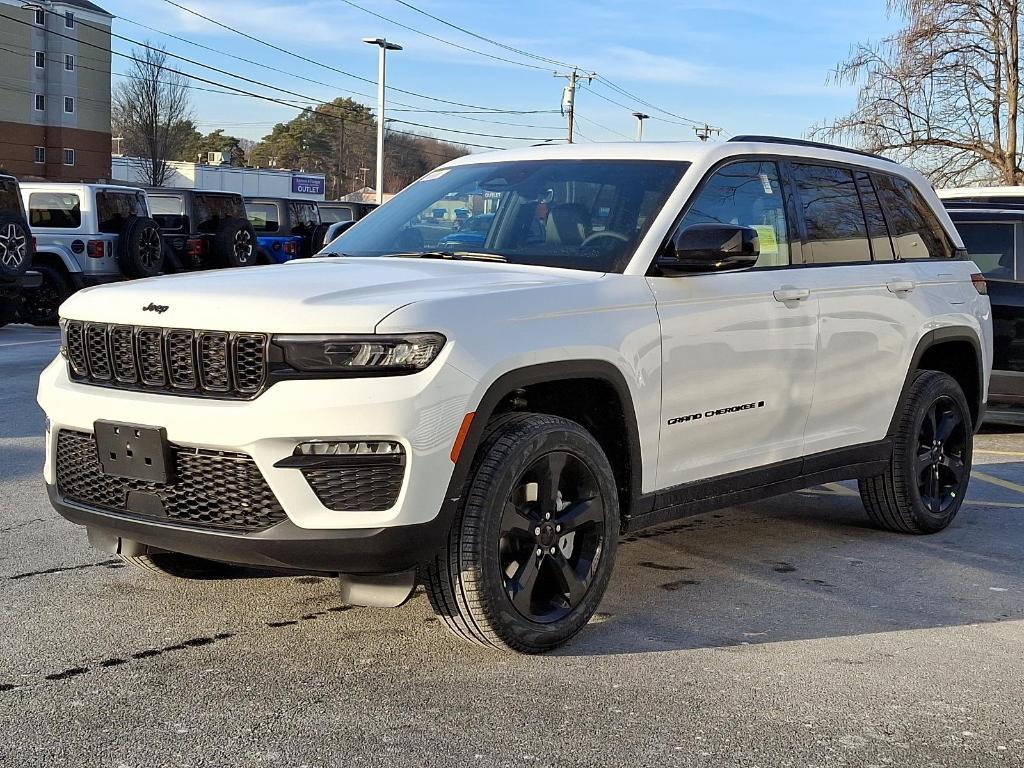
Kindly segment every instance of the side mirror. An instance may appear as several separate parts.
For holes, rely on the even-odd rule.
[[[654,262],[660,271],[666,275],[734,270],[748,268],[754,265],[760,254],[758,234],[754,228],[726,224],[709,223],[692,225],[677,233]]]

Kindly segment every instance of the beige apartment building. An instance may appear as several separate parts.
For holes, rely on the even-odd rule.
[[[25,180],[36,179],[71,181],[109,180],[111,171],[111,131],[110,116],[111,78],[110,29],[113,16],[88,0],[0,0],[0,168]]]

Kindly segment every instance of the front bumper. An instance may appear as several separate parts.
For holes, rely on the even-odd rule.
[[[56,443],[61,429],[92,433],[96,420],[165,428],[168,441],[176,445],[203,450],[245,454],[250,456],[294,528],[318,532],[351,532],[420,525],[437,519],[454,468],[449,455],[476,382],[445,362],[444,351],[429,369],[418,374],[385,378],[285,381],[276,383],[252,401],[228,401],[110,389],[70,381],[62,358],[58,358],[41,374],[38,400],[50,422],[44,471],[45,483],[56,488]],[[297,443],[326,440],[389,440],[401,443],[407,456],[404,479],[395,504],[388,509],[335,511],[324,506],[300,470],[274,465],[292,455]],[[163,537],[172,528],[144,518],[135,518],[138,524]],[[195,530],[199,536],[229,536],[203,528]],[[176,551],[154,539],[145,543]],[[103,521],[112,516],[97,510]],[[66,499],[55,499],[67,508]]]
[[[450,504],[430,522],[415,525],[349,530],[318,530],[302,529],[287,521],[257,533],[241,534],[168,524],[159,521],[95,510],[67,502],[61,498],[55,486],[47,485],[48,494],[53,507],[70,522],[89,527],[91,539],[107,539],[117,546],[124,540],[163,550],[178,552],[206,559],[257,566],[332,573],[365,574],[409,571],[422,563],[442,546],[450,524],[451,510]]]

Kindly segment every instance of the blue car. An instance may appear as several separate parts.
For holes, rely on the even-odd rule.
[[[316,201],[261,197],[245,197],[245,203],[247,215],[256,233],[259,257],[262,263],[283,263],[295,258],[307,258],[320,247],[314,244],[318,237],[322,240],[327,228],[320,220],[318,208]]]
[[[483,246],[494,218],[494,214],[480,214],[466,219],[458,230],[445,236],[438,241],[438,245],[446,247],[453,246]]]

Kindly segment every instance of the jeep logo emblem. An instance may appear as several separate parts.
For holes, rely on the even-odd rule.
[[[156,313],[161,314],[168,310],[170,306],[164,305],[159,305],[151,302],[149,305],[143,307],[141,311],[151,311]]]

